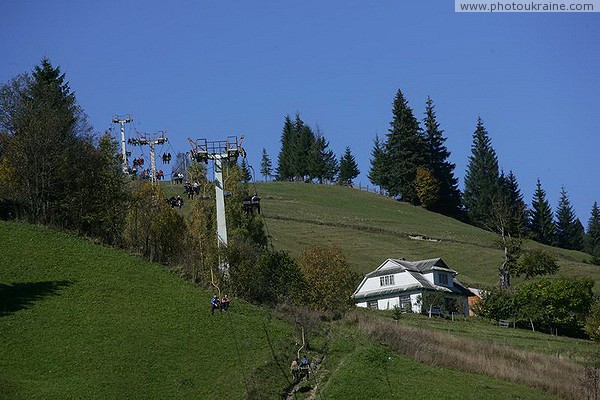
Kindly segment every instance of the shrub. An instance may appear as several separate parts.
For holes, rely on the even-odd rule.
[[[358,275],[352,271],[346,259],[339,248],[335,247],[312,247],[305,250],[301,256],[298,262],[306,283],[306,288],[303,295],[305,302],[312,308],[327,311],[338,311],[345,310],[353,304],[351,296],[358,282]]]

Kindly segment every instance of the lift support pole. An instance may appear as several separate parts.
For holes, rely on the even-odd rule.
[[[123,117],[117,116],[113,117],[113,123],[118,123],[120,126],[121,139],[122,161],[122,170],[124,174],[128,174],[128,166],[126,149],[125,134],[125,129],[124,124],[133,122],[132,116],[128,115]]]

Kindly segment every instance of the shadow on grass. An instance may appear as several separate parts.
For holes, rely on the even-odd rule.
[[[0,317],[8,315],[23,309],[31,307],[35,302],[52,295],[58,295],[60,290],[75,283],[71,281],[47,281],[45,282],[33,282],[15,283],[7,285],[0,283]]]

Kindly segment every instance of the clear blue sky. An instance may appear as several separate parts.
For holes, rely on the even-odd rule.
[[[453,0],[316,1],[52,1],[3,0],[0,4],[0,81],[5,82],[19,73],[30,71],[45,55],[62,68],[96,131],[106,131],[114,114],[132,114],[140,131],[167,130],[173,150],[188,151],[187,137],[215,140],[234,134],[244,134],[250,162],[258,172],[263,146],[276,164],[284,115],[300,112],[304,121],[314,127],[318,125],[338,156],[349,145],[363,174],[356,180],[366,185],[370,154],[376,133],[383,137],[390,125],[392,100],[397,90],[402,89],[418,117],[422,118],[426,96],[432,96],[462,186],[477,117],[481,115],[504,170],[514,172],[529,204],[539,177],[555,210],[561,185],[565,186],[580,219],[586,227],[593,201],[600,201],[600,175],[598,171],[600,141],[600,13],[497,14],[455,13]]]

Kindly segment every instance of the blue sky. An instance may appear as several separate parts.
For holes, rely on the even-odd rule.
[[[133,114],[137,130],[149,132],[165,129],[174,151],[189,151],[188,137],[215,140],[243,133],[250,162],[258,172],[262,147],[276,163],[284,115],[300,112],[304,121],[321,130],[338,156],[349,145],[363,174],[356,180],[366,186],[369,160],[375,134],[385,136],[391,119],[391,105],[396,91],[401,88],[418,117],[422,118],[427,95],[432,97],[462,186],[477,117],[481,115],[504,170],[514,172],[529,204],[539,177],[554,210],[563,184],[579,217],[586,227],[593,201],[600,201],[600,177],[597,166],[600,143],[600,14],[596,13],[454,13],[454,1],[427,0],[413,1],[202,1],[50,1],[4,0],[0,4],[0,82],[5,82],[19,73],[30,71],[45,55],[62,68],[96,131],[106,131],[114,114]]]

